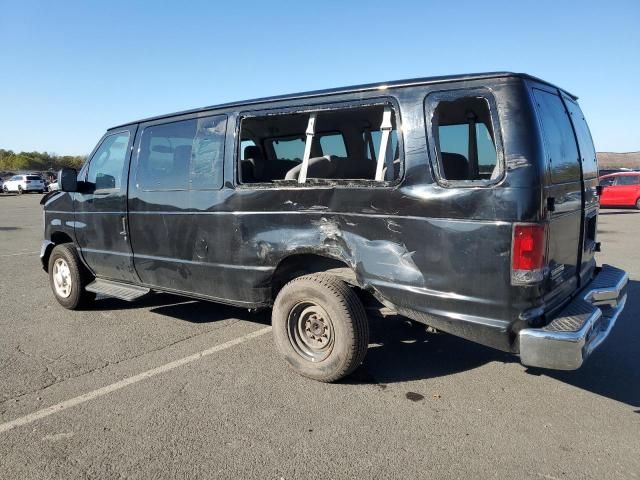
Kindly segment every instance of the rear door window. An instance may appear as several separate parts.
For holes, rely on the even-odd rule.
[[[634,175],[622,175],[624,176],[619,176],[617,179],[617,185],[635,185],[639,184],[640,176]]]
[[[582,170],[585,178],[592,178],[598,175],[596,152],[588,125],[584,116],[578,104],[572,99],[564,95],[565,104],[569,112],[575,130],[582,159]]]
[[[580,180],[580,167],[578,151],[572,126],[562,101],[558,95],[539,89],[533,89],[534,98],[536,103],[545,141],[546,153],[552,183],[556,184],[576,181]]]

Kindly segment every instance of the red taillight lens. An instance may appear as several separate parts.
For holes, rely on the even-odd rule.
[[[545,229],[544,225],[521,225],[515,224],[513,232],[513,244],[512,267],[513,270],[529,271],[542,269],[544,265],[545,243]]]

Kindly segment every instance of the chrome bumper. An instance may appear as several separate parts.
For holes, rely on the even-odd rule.
[[[623,270],[604,264],[596,276],[574,300],[569,304],[545,327],[524,329],[519,332],[519,343],[521,364],[528,366],[562,370],[574,370],[579,368],[587,358],[608,336],[625,305],[628,276]]]

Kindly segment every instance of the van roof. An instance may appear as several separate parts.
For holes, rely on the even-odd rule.
[[[532,80],[546,84],[555,88],[559,87],[532,75],[503,71],[501,72],[491,72],[428,77],[365,84],[295,93],[265,97],[241,101],[231,102],[159,115],[121,124],[110,128],[109,130],[129,125],[167,118],[174,116],[216,109],[225,109],[283,100],[292,100],[339,94],[362,92],[377,90],[385,90],[395,88],[461,81],[510,77],[518,77]],[[579,98],[563,89],[560,89],[575,100]]]

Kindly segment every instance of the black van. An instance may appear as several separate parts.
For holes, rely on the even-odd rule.
[[[57,300],[68,309],[80,308],[99,294],[132,300],[153,290],[167,292],[254,309],[272,307],[273,334],[279,351],[297,372],[320,381],[334,381],[352,372],[363,360],[368,344],[368,322],[362,302],[375,299],[379,306],[443,331],[518,355],[524,365],[556,369],[576,369],[607,336],[625,304],[627,276],[623,270],[595,263],[598,204],[598,167],[590,132],[574,95],[529,75],[502,72],[406,80],[295,94],[208,107],[124,124],[108,130],[79,172],[64,168],[59,175],[61,190],[45,198],[45,238],[40,256]]]

